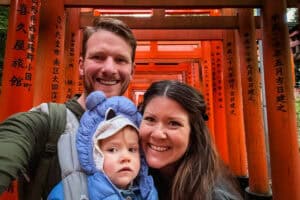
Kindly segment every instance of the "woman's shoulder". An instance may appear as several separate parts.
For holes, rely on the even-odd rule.
[[[243,200],[242,196],[239,193],[227,190],[226,189],[216,188],[213,193],[213,198],[211,199],[216,200]]]
[[[230,180],[226,179],[223,177],[224,178],[219,178],[217,183],[213,191],[213,200],[242,200],[244,199],[241,194],[238,188],[238,187],[233,180]]]

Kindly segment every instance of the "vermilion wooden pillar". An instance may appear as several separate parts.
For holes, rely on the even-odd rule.
[[[201,91],[200,81],[199,72],[200,74],[199,67],[199,63],[197,62],[193,62],[191,63],[187,63],[188,67],[187,72],[188,76],[188,80],[189,84],[198,90]]]
[[[0,121],[4,119],[13,113],[21,111],[25,111],[32,107],[33,96],[34,76],[36,53],[36,48],[38,40],[40,1],[24,0],[12,0],[10,6],[8,31],[7,35],[6,48],[3,71],[2,85],[2,89],[0,97]]]
[[[11,185],[11,187],[8,191],[4,192],[1,196],[0,194],[0,200],[18,200],[18,186],[17,181],[13,181]]]
[[[80,9],[78,8],[67,8],[66,11],[66,33],[64,58],[65,60],[65,83],[66,83],[65,87],[65,91],[66,99],[70,99],[73,95],[77,93],[78,86],[79,82],[79,68],[80,46]]]
[[[234,31],[226,31],[224,35],[224,80],[225,102],[227,129],[228,148],[229,154],[230,168],[237,176],[241,177],[245,177],[248,175],[247,170],[246,147],[245,142],[243,113],[242,98],[241,84],[240,79],[240,68],[238,60],[236,40]]]
[[[77,85],[75,92],[75,93],[82,94],[83,92],[84,87],[83,84],[83,78],[79,73],[78,81],[76,85]],[[78,32],[79,41],[82,41],[83,32],[84,31],[80,30]],[[79,43],[79,48],[78,46],[80,53],[79,53],[81,56],[82,52],[82,42]]]
[[[208,127],[212,136],[213,140],[215,140],[214,129],[214,115],[213,104],[212,85],[212,75],[211,56],[211,46],[209,41],[203,41],[202,43],[201,41],[202,59],[202,64],[201,62],[202,67],[203,85],[203,92],[205,99],[207,107],[207,114],[209,118],[208,123]]]
[[[219,153],[223,161],[227,165],[229,165],[228,149],[227,134],[226,126],[225,105],[224,100],[225,102],[224,94],[223,65],[223,46],[221,41],[211,41],[211,58],[212,68],[213,90],[213,99],[214,115],[214,119],[215,143]],[[210,11],[210,16],[220,16],[221,14],[220,9],[214,9]]]
[[[262,107],[262,98],[260,86],[260,75],[258,65],[257,49],[255,31],[255,23],[252,9],[238,9],[239,24],[240,28],[239,30],[240,48],[241,78],[242,82],[244,116],[246,139],[249,179],[249,192],[259,195],[265,195],[270,196],[270,190],[268,177],[267,164],[266,149],[264,131]]]
[[[229,165],[228,149],[227,136],[226,126],[225,105],[224,91],[223,68],[223,46],[221,41],[211,41],[211,58],[212,68],[213,90],[213,101],[214,115],[214,119],[215,143],[218,151],[222,159],[226,165]]]
[[[9,20],[7,37],[2,82],[2,89],[0,97],[0,104],[1,108],[0,117],[0,121],[4,119],[13,113],[21,111],[25,111],[32,107],[33,92],[36,55],[36,50],[38,38],[40,7],[41,2],[39,0],[35,1],[29,0],[12,0],[10,3]],[[1,195],[0,200],[18,200],[18,186],[16,181],[14,181],[9,191],[5,192]]]
[[[36,81],[34,97],[34,105],[44,102],[52,101],[53,102],[62,102],[65,100],[64,87],[65,82],[64,75],[64,56],[63,58],[64,50],[65,26],[65,22],[64,1],[58,0],[52,0],[50,1],[43,1],[41,8],[40,29],[38,50],[38,54],[36,73]]]
[[[286,0],[266,0],[262,13],[263,23],[263,54],[265,81],[267,110],[268,124],[271,167],[273,197],[277,200],[287,199],[300,200],[300,165],[297,138],[295,100],[292,81],[293,81],[291,69],[288,30],[286,22]]]
[[[291,67],[292,77],[292,84],[294,88],[296,85],[296,79],[295,70],[295,66],[293,54],[291,51],[290,56]]]

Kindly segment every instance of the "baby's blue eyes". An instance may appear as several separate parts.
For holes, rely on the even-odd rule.
[[[129,151],[133,153],[137,152],[138,150],[138,148],[129,148]]]
[[[110,148],[105,151],[112,153],[115,153],[119,151],[119,149],[114,147],[115,148]],[[128,151],[133,153],[138,152],[138,148],[134,147],[132,148],[128,148]]]
[[[111,153],[116,152],[119,150],[116,148],[110,148],[106,151],[113,152]]]

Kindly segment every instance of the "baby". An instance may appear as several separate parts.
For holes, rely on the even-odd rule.
[[[97,91],[92,93],[87,97],[86,104],[87,109],[81,118],[76,140],[76,146],[80,165],[85,175],[86,173],[88,196],[88,200],[96,200],[100,199],[111,200],[131,199],[132,200],[157,200],[158,196],[153,181],[152,177],[148,175],[148,167],[142,152],[139,146],[139,141],[138,128],[141,118],[141,116],[136,107],[130,100],[125,97],[118,96],[106,98],[102,92]],[[64,194],[52,195],[57,188],[48,196],[48,200],[61,199],[66,199],[62,196],[69,196]],[[62,193],[64,193],[64,187],[60,186]]]
[[[94,155],[96,167],[104,172],[108,177],[119,189],[123,189],[125,190],[131,187],[135,178],[138,174],[140,167],[140,159],[139,146],[138,129],[130,120],[125,117],[121,115],[116,116],[113,110],[109,109],[107,114],[114,117],[110,119],[106,118],[102,123],[100,123],[93,138],[94,142]]]

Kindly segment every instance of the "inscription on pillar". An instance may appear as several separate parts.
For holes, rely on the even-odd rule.
[[[222,61],[221,57],[222,55],[221,51],[222,49],[220,45],[215,45],[214,48],[215,46],[214,50],[211,55],[212,61],[212,66],[213,72],[212,76],[213,82],[213,90],[216,95],[218,105],[218,108],[224,108],[223,90],[222,79],[222,73],[223,75],[222,68]]]
[[[280,33],[281,29],[280,22],[280,16],[278,15],[273,15],[271,19],[272,19],[272,30],[271,28],[272,34],[272,46],[274,50],[272,51],[273,66],[272,66],[275,71],[276,92],[276,104],[277,102],[276,109],[279,111],[283,112],[287,112],[287,101],[286,92],[284,86],[285,79],[284,76],[283,67],[284,69],[284,64],[282,58],[282,41],[278,38],[280,38]]]
[[[236,97],[235,99],[236,93],[235,85],[236,83],[235,76],[235,72],[233,64],[233,45],[231,42],[227,42],[226,45],[226,50],[225,54],[226,54],[227,72],[227,77],[229,88],[228,86],[230,96],[229,101],[229,112],[234,115],[236,115]]]
[[[57,102],[58,94],[58,92],[60,88],[59,82],[60,70],[62,64],[60,60],[61,49],[62,29],[62,18],[61,16],[57,16],[56,20],[55,31],[55,40],[54,55],[55,55],[53,63],[52,74],[51,93],[51,99],[53,102]]]
[[[211,110],[210,105],[211,105],[210,100],[211,102],[210,97],[210,87],[209,85],[211,82],[209,74],[211,71],[209,66],[209,62],[206,58],[203,62],[204,76],[204,82],[205,94],[205,98],[207,105],[206,103],[207,107],[207,113],[209,117],[210,115]]]
[[[15,87],[21,87],[25,88],[29,91],[31,91],[32,83],[32,69],[33,71],[32,62],[34,61],[35,51],[35,47],[37,43],[37,26],[38,22],[37,20],[39,12],[39,3],[35,0],[30,1],[24,1],[20,3],[16,13],[17,17],[18,24],[17,24],[15,29],[16,33],[16,38],[13,45],[13,55],[16,55],[12,59],[10,66],[14,69],[15,73],[10,78],[10,86]]]
[[[249,33],[245,33],[242,37],[245,49],[245,59],[247,71],[247,80],[248,86],[247,90],[248,100],[251,101],[255,101],[255,96],[257,95],[257,91],[254,89],[256,88],[255,81],[256,69],[254,69],[254,67],[252,63],[251,52],[251,40],[250,35]]]

